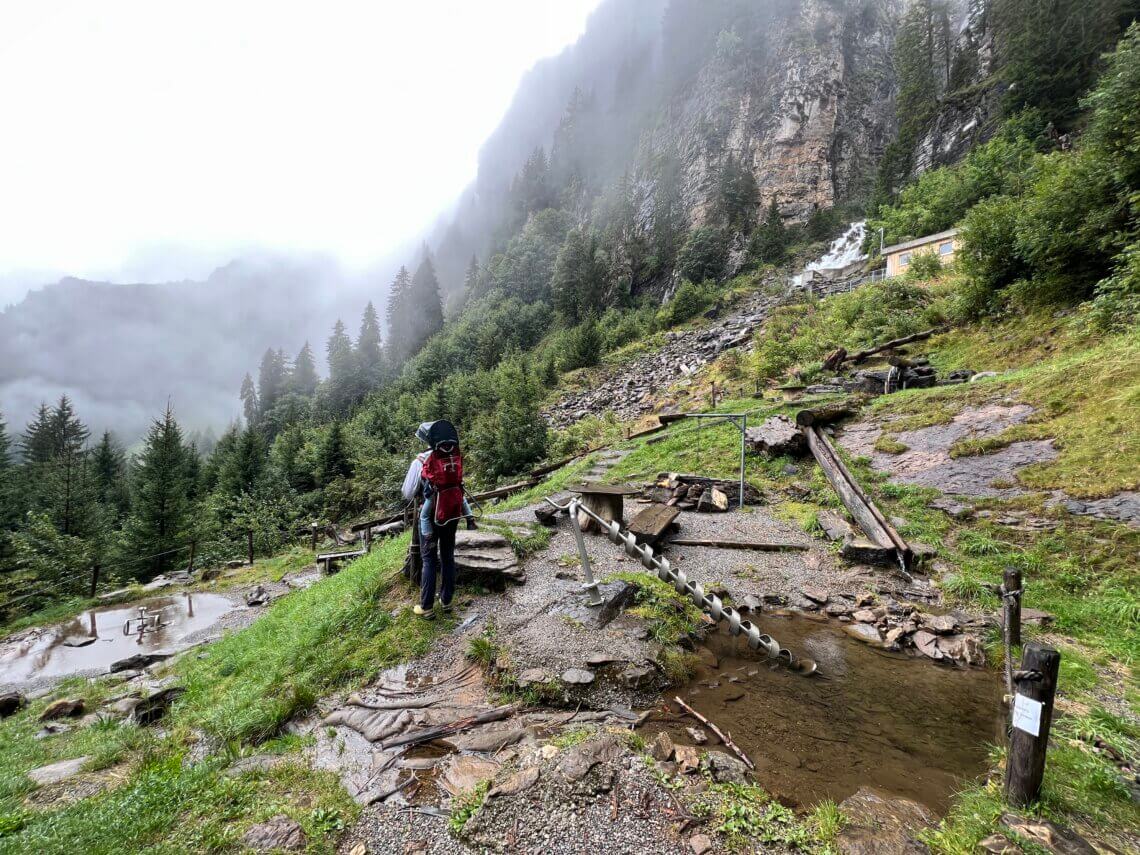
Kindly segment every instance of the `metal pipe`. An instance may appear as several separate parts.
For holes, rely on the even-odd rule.
[[[627,555],[638,559],[646,569],[655,571],[660,580],[670,583],[678,593],[683,594],[717,622],[727,619],[730,633],[734,636],[744,633],[751,648],[763,653],[769,658],[781,661],[803,674],[813,674],[818,666],[808,658],[799,663],[789,650],[783,648],[769,635],[760,632],[759,628],[741,616],[740,612],[725,604],[716,594],[706,593],[700,583],[689,579],[683,570],[673,568],[667,558],[654,556],[651,546],[638,543],[633,535],[621,530],[620,521],[607,521],[574,499],[564,507],[548,496],[543,500],[560,511],[570,509],[572,525],[579,540],[579,551],[584,555],[584,541],[576,521],[576,511],[581,510],[597,522],[606,536],[616,545],[623,546]]]
[[[568,507],[572,529],[574,533],[579,553],[580,561],[586,581],[582,585],[583,589],[587,591],[588,597],[588,606],[597,607],[602,605],[604,601],[598,589],[598,584],[594,578],[590,561],[587,551],[585,540],[578,518],[578,511],[582,504],[577,500],[573,500]]]

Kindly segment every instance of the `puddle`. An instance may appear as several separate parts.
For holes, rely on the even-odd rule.
[[[21,634],[16,641],[0,644],[0,685],[22,682],[41,677],[57,677],[93,670],[106,670],[115,661],[136,654],[168,649],[186,637],[211,626],[224,614],[236,608],[228,598],[212,594],[178,594],[133,604],[86,611],[66,623]],[[133,630],[139,614],[139,606],[145,606],[150,614],[161,614],[159,627],[145,633],[140,641],[137,635],[125,636],[123,628],[129,618]],[[81,646],[70,646],[92,637],[96,640]]]
[[[756,764],[756,778],[770,793],[793,805],[808,806],[827,798],[838,802],[867,785],[921,802],[943,815],[952,794],[966,781],[987,771],[987,746],[1001,740],[1001,687],[997,676],[986,671],[953,669],[872,648],[847,637],[839,624],[815,622],[803,617],[757,616],[756,623],[794,653],[817,660],[820,674],[807,678],[758,659],[743,640],[724,632],[713,635],[706,644],[720,660],[717,669],[705,668],[677,695],[728,733]],[[684,729],[699,724],[687,715],[675,722],[648,725],[646,731],[667,730],[677,744],[694,744]],[[710,747],[719,741],[708,731]]]

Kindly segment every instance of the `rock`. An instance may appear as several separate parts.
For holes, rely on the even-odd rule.
[[[614,761],[622,755],[623,749],[616,737],[606,737],[585,742],[569,750],[559,765],[559,770],[564,777],[571,781],[578,781],[585,777],[593,767],[599,764]]]
[[[66,717],[79,717],[86,711],[85,702],[81,699],[59,699],[48,706],[40,715],[39,721],[49,721]]]
[[[824,613],[832,617],[838,617],[847,615],[850,611],[849,607],[840,603],[833,603],[827,605],[824,609]]]
[[[300,825],[285,815],[278,815],[265,822],[256,824],[246,831],[242,838],[242,843],[247,847],[259,852],[267,852],[276,850],[293,851],[303,851],[308,845],[308,839]]]
[[[536,784],[540,776],[540,767],[532,766],[513,775],[502,783],[494,786],[488,793],[488,797],[509,796],[528,790]]]
[[[588,669],[574,668],[570,668],[562,672],[560,679],[565,683],[572,685],[587,685],[593,682],[595,678],[594,673]]]
[[[874,624],[879,619],[875,612],[868,609],[860,609],[852,613],[852,619],[859,622]]]
[[[172,686],[162,689],[141,700],[135,705],[130,717],[133,721],[143,726],[151,724],[164,717],[169,710],[174,700],[186,691],[183,687]]]
[[[63,724],[53,724],[49,723],[34,735],[34,739],[38,740],[42,740],[51,736],[69,732],[73,729],[71,725]]]
[[[897,564],[896,550],[892,547],[885,547],[874,543],[862,537],[855,536],[845,540],[840,550],[840,556],[850,562],[886,566]]]
[[[72,778],[80,773],[84,765],[91,759],[88,755],[76,758],[61,761],[27,771],[27,776],[39,786],[44,786],[57,783]]]
[[[905,629],[901,627],[893,627],[886,634],[884,643],[886,647],[893,649],[897,648],[900,640],[905,634]]]
[[[704,754],[701,763],[701,769],[709,773],[715,783],[730,783],[743,784],[747,782],[748,769],[742,761],[721,751],[711,750]]]
[[[63,640],[62,645],[66,647],[75,648],[80,648],[88,646],[94,643],[98,639],[94,636],[88,635],[79,635],[75,636],[69,636]]]
[[[817,519],[827,539],[833,542],[843,540],[853,536],[852,526],[844,519],[832,511],[822,511],[817,515]]]
[[[110,673],[114,673],[129,670],[137,670],[144,669],[158,662],[168,659],[173,654],[167,653],[156,652],[154,653],[141,653],[130,656],[112,663],[109,669]]]
[[[744,441],[750,451],[775,457],[784,455],[797,456],[806,453],[807,449],[806,437],[791,419],[783,415],[777,415],[766,420],[760,426],[747,429]]]
[[[928,657],[935,660],[941,660],[943,655],[937,644],[937,637],[931,633],[921,630],[914,633],[913,638],[915,645],[919,651]]]
[[[827,590],[816,586],[802,586],[801,592],[808,600],[822,605],[828,601],[829,595]]]
[[[685,727],[686,733],[692,741],[698,745],[703,745],[708,742],[708,738],[704,731],[695,727]]]
[[[457,569],[461,572],[482,576],[500,577],[515,582],[525,582],[525,575],[519,563],[517,555],[507,539],[498,532],[485,529],[471,530],[461,529],[456,536],[455,558]]]
[[[586,664],[592,666],[602,666],[623,661],[620,657],[602,652],[593,652],[586,659]]]
[[[842,628],[845,633],[853,638],[867,644],[874,646],[882,646],[882,638],[878,629],[873,625],[866,623],[854,623],[845,625]]]
[[[265,604],[269,601],[270,597],[268,592],[263,585],[258,584],[244,595],[245,604],[249,607],[258,607]]]
[[[994,855],[1022,855],[1022,851],[1020,847],[1012,843],[1004,836],[1000,834],[994,834],[978,842],[978,847],[982,852],[991,853]]]
[[[961,634],[963,635],[940,636],[937,640],[937,647],[943,655],[960,663],[972,666],[981,666],[985,664],[985,655],[983,646],[974,635]]]
[[[918,541],[911,541],[909,544],[915,561],[919,563],[934,559],[938,554],[937,550],[934,546]]]
[[[657,734],[650,746],[649,752],[650,756],[659,761],[667,761],[672,758],[675,748],[671,739],[667,733],[663,731]]]
[[[517,676],[516,681],[522,687],[540,683],[548,683],[553,679],[551,674],[543,668],[531,668],[523,671]]]
[[[240,758],[225,769],[222,774],[227,777],[237,777],[245,773],[270,771],[284,763],[286,759],[283,755],[259,754]]]
[[[719,658],[707,647],[702,646],[697,648],[696,654],[702,665],[715,670],[719,665]]]
[[[916,802],[883,794],[864,786],[838,806],[848,821],[836,839],[837,850],[844,855],[924,855],[928,849],[916,839],[917,834],[936,820],[929,810]]]
[[[452,796],[471,791],[483,781],[493,778],[498,772],[501,765],[496,761],[472,755],[452,755],[444,765],[440,783]]]
[[[713,847],[713,843],[710,837],[704,834],[695,834],[689,840],[689,845],[694,855],[706,855]]]
[[[627,688],[638,689],[647,688],[653,684],[655,680],[657,672],[650,666],[632,664],[623,669],[619,676],[621,681]]]
[[[6,718],[16,713],[26,705],[26,699],[24,695],[16,691],[7,691],[0,694],[0,718]]]
[[[674,748],[674,755],[681,773],[688,774],[697,771],[700,763],[699,753],[697,748],[690,746],[676,745]]]
[[[527,734],[523,728],[512,728],[463,734],[446,738],[441,741],[462,752],[483,752],[494,753],[521,740]]]
[[[952,634],[958,627],[958,621],[953,615],[932,615],[924,613],[919,615],[919,624],[920,628],[929,632],[937,634]]]
[[[1057,855],[1097,855],[1097,850],[1088,841],[1072,830],[1060,827],[1047,820],[1041,819],[1028,819],[1012,814],[1003,814],[1001,821],[1003,825],[1017,834]]]
[[[940,510],[957,519],[965,519],[972,515],[973,509],[969,506],[948,498],[941,498],[927,504],[929,508]]]
[[[221,572],[220,568],[205,568],[200,571],[199,574],[200,581],[206,582],[215,580],[221,576]]]
[[[130,716],[139,702],[139,698],[134,696],[127,696],[118,699],[108,705],[108,709],[112,712],[120,716]]]
[[[1031,624],[1041,626],[1047,626],[1052,623],[1055,619],[1053,615],[1047,612],[1036,609],[1023,607],[1021,611],[1022,624]]]

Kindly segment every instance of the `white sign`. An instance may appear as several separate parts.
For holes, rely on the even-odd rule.
[[[1013,727],[1017,728],[1036,737],[1040,735],[1040,728],[1043,703],[1032,699],[1020,694],[1016,694],[1013,713]]]

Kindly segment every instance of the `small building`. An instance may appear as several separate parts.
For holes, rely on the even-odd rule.
[[[944,266],[951,263],[960,247],[959,229],[951,229],[946,231],[886,247],[882,251],[881,255],[886,261],[886,277],[893,277],[905,274],[916,255],[924,253],[935,253]]]

